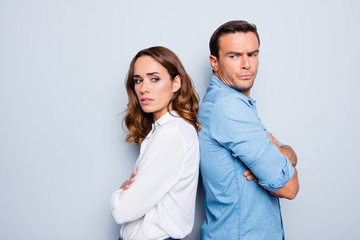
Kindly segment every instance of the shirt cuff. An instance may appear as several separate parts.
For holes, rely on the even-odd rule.
[[[267,190],[271,192],[274,192],[280,189],[286,185],[288,181],[292,178],[295,172],[295,170],[288,158],[286,156],[286,163],[281,172],[279,176],[271,182],[260,182],[259,180],[259,184]]]
[[[112,195],[111,200],[111,204],[110,208],[111,206],[111,211],[113,210],[115,205],[114,205],[116,201],[119,196],[124,190],[123,189],[120,189],[116,190]]]

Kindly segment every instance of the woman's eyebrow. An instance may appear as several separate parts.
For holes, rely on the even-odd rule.
[[[151,75],[160,74],[159,72],[149,72],[151,73],[147,73],[146,75],[151,76]],[[133,77],[140,77],[142,76],[135,74],[137,75],[133,75]]]
[[[146,75],[150,75],[161,74],[158,72],[149,72],[151,73],[147,73]]]

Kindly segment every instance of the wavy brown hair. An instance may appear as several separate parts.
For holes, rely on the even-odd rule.
[[[180,60],[175,53],[167,48],[161,46],[157,46],[141,50],[135,55],[130,64],[126,81],[126,88],[129,102],[127,106],[126,114],[124,118],[124,122],[129,131],[129,133],[126,138],[126,142],[130,143],[134,141],[136,143],[140,145],[150,131],[154,122],[152,113],[146,113],[142,110],[134,88],[135,84],[133,79],[134,73],[134,66],[137,59],[143,56],[149,56],[166,68],[172,80],[177,76],[181,76],[181,86],[179,90],[173,94],[173,96],[167,107],[170,112],[170,107],[179,114],[178,115],[188,122],[193,125],[196,131],[200,131],[201,127],[200,123],[197,122],[197,113],[199,105],[198,96],[193,86],[193,83],[190,77],[186,72]]]

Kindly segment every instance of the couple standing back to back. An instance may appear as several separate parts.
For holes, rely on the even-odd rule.
[[[140,155],[135,165],[135,171],[112,196],[112,214],[116,222],[121,224],[120,239],[182,239],[190,233],[194,222],[195,199],[200,155],[200,166],[205,192],[205,200],[204,204],[206,216],[201,229],[201,238],[218,240],[227,239],[284,239],[284,235],[279,202],[279,198],[294,199],[299,189],[296,166],[297,160],[296,154],[290,146],[280,144],[266,129],[257,115],[256,104],[249,94],[258,70],[260,41],[256,26],[245,21],[230,21],[220,26],[213,34],[210,40],[210,63],[214,72],[200,108],[192,82],[176,55],[168,49],[161,47],[154,47],[140,51],[131,62],[126,84],[129,98],[128,110],[124,120],[129,132],[127,142],[135,141],[140,147]]]

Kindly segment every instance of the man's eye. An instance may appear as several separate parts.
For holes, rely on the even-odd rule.
[[[135,81],[134,82],[135,84],[139,84],[142,80],[143,79],[137,78],[133,80]]]
[[[236,55],[230,55],[229,57],[232,59],[236,58]]]

